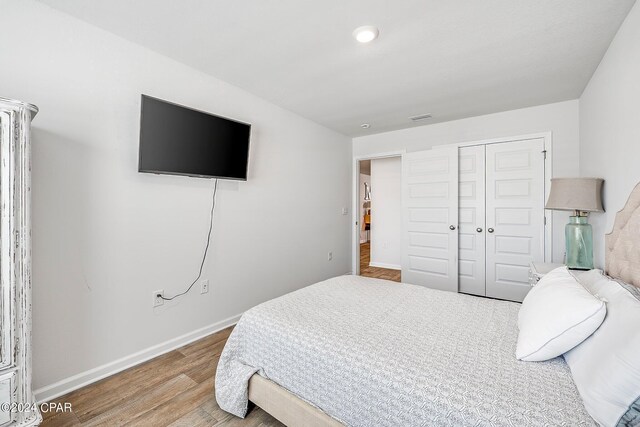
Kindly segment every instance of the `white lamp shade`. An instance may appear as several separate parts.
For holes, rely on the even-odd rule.
[[[602,204],[601,192],[604,180],[600,178],[552,178],[550,193],[545,209],[593,212],[604,211]]]

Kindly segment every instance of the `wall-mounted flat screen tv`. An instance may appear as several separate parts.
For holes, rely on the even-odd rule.
[[[189,108],[148,96],[142,94],[139,154],[139,172],[180,175],[239,180],[247,180],[247,171],[251,125]]]

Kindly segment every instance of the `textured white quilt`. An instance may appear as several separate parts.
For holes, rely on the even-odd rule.
[[[244,314],[229,338],[221,356],[216,375],[216,397],[221,409],[242,417],[247,413],[247,381],[256,372],[280,385],[348,426],[566,426],[595,425],[585,409],[571,377],[570,370],[561,357],[545,362],[522,362],[515,358],[519,304],[427,289],[422,287],[354,276],[340,276],[299,290],[255,307]]]

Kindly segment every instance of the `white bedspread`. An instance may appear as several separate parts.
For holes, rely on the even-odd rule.
[[[571,377],[570,370],[561,357],[545,362],[522,362],[515,359],[518,304],[427,289],[422,287],[354,276],[341,276],[302,289],[262,304],[246,312],[230,336],[221,356],[216,375],[216,398],[221,408],[238,416],[247,414],[247,381],[256,371],[349,426],[567,426],[596,425],[585,410]]]

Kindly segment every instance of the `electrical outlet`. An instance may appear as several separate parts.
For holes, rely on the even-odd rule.
[[[347,207],[343,207],[342,210],[342,215],[347,215],[348,213],[348,209]]]
[[[162,306],[164,303],[164,299],[162,298],[164,295],[164,291],[162,290],[158,290],[153,293],[153,307],[155,307]]]
[[[333,257],[333,255],[331,251],[329,251],[327,255],[328,262],[329,261],[331,261]]]
[[[209,292],[209,280],[202,280],[201,283],[201,294],[204,294]]]

